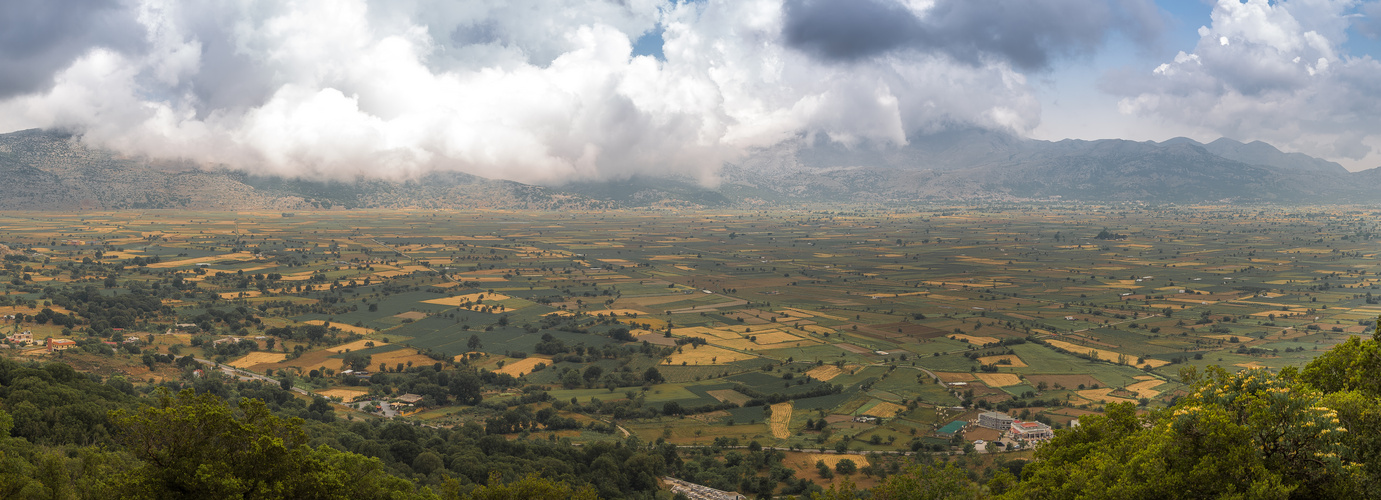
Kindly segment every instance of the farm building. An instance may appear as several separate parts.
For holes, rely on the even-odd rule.
[[[423,398],[423,396],[415,394],[408,393],[398,397],[397,400],[401,403],[409,405],[414,405],[420,402]]]
[[[963,421],[953,421],[936,431],[937,435],[944,438],[951,438],[966,427],[967,423]]]
[[[1053,430],[1047,425],[1039,422],[1029,421],[1013,421],[1010,427],[1013,437],[1020,439],[1034,440],[1035,439],[1048,439],[1053,437]]]
[[[1005,430],[1009,429],[1014,420],[1013,417],[1001,412],[986,412],[979,415],[978,425],[990,429]]]
[[[18,332],[8,336],[8,340],[16,343],[29,344],[33,344],[33,336],[32,331],[26,330],[22,332]]]
[[[76,346],[76,342],[68,339],[58,339],[49,337],[46,342],[46,345],[48,352],[52,352],[61,350],[65,350]]]

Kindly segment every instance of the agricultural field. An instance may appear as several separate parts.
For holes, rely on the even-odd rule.
[[[227,366],[301,389],[300,397],[329,397],[351,418],[405,418],[437,425],[508,425],[494,432],[512,436],[536,432],[579,441],[633,436],[685,445],[708,445],[721,438],[799,449],[869,452],[957,450],[963,444],[936,436],[937,428],[993,409],[1062,427],[1074,415],[1091,414],[1116,401],[1155,409],[1183,393],[1180,369],[1300,366],[1351,336],[1369,334],[1380,311],[1377,212],[1368,208],[1078,206],[1053,204],[946,207],[821,207],[794,211],[450,212],[425,210],[256,213],[121,212],[0,214],[0,254],[5,266],[0,289],[0,334],[77,340],[66,352],[14,344],[6,356],[63,359],[94,373],[159,384],[193,381],[199,367]],[[399,417],[377,407],[407,394],[421,397]],[[204,360],[206,365],[175,362],[184,355]],[[560,419],[532,420],[546,408]]]

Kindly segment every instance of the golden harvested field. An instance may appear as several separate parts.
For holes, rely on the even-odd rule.
[[[844,459],[848,459],[854,462],[859,467],[864,467],[871,464],[864,455],[856,454],[813,454],[807,454],[809,463],[813,465],[821,461],[833,469],[837,463]]]
[[[178,260],[170,261],[166,261],[149,264],[145,267],[152,268],[167,268],[183,266],[222,260],[236,260],[243,261],[255,259],[253,255],[248,253],[236,253],[232,254],[228,254]]]
[[[1001,387],[1021,384],[1023,382],[1016,374],[1006,373],[977,373],[976,377],[990,387]]]
[[[995,344],[1001,341],[999,339],[991,337],[974,336],[959,334],[952,334],[948,337],[955,340],[965,340],[971,344],[981,346],[989,344]]]
[[[252,291],[228,292],[220,293],[219,295],[222,299],[249,298],[261,296],[261,292],[256,290]]]
[[[339,397],[342,401],[347,403],[352,402],[367,395],[367,391],[352,389],[335,388],[334,389],[315,391],[316,394],[330,398],[331,397]]]
[[[1114,403],[1135,403],[1136,401],[1131,399],[1118,397],[1109,395],[1109,393],[1115,389],[1109,388],[1101,388],[1099,389],[1090,389],[1076,392],[1079,396],[1093,402]]]
[[[535,357],[529,357],[521,359],[507,361],[502,368],[495,370],[495,372],[506,374],[516,377],[526,374],[531,373],[533,367],[540,363],[545,363],[550,364],[550,359]]]
[[[1130,385],[1125,388],[1128,390],[1134,392],[1140,397],[1153,398],[1159,395],[1161,393],[1153,389],[1153,388],[1163,384],[1164,382],[1157,380],[1147,380]]]
[[[811,369],[804,374],[820,381],[828,381],[836,377],[842,373],[841,369],[833,365],[823,365]]]
[[[409,311],[392,316],[401,319],[408,319],[417,320],[422,319],[426,317],[426,313],[418,311]]]
[[[873,416],[881,418],[891,418],[895,416],[906,409],[906,407],[893,403],[887,402],[882,402],[862,413],[865,415]]]
[[[511,297],[502,294],[494,293],[474,293],[472,294],[462,295],[435,299],[423,301],[425,303],[457,307],[466,302],[471,302],[482,301],[482,303],[492,303],[508,299]]]
[[[428,365],[437,363],[437,361],[419,353],[416,349],[406,348],[371,355],[371,363],[376,366],[381,363],[386,363],[392,366],[398,363],[402,363],[406,365],[409,362]]]
[[[990,356],[977,358],[981,364],[990,365],[997,364],[1000,360],[1005,359],[1009,360],[1010,364],[1000,364],[997,366],[1016,367],[1028,367],[1017,355],[1000,355],[998,356]]]
[[[934,372],[936,376],[940,378],[940,380],[947,383],[956,382],[966,382],[975,380],[973,373],[955,372]]]
[[[731,402],[740,405],[742,405],[750,400],[751,398],[732,389],[722,389],[720,390],[714,390],[706,391],[707,394],[722,402]]]
[[[1080,354],[1095,352],[1098,358],[1110,362],[1117,363],[1121,354],[1114,351],[1093,348],[1056,340],[1045,340],[1046,343],[1073,353]],[[1154,368],[1169,364],[1168,361],[1147,358],[1144,363],[1137,366],[1144,366],[1148,365]],[[1126,355],[1129,364],[1134,364],[1137,358],[1135,355]]]
[[[376,342],[369,340],[360,340],[349,343],[325,349],[334,353],[343,353],[349,351],[357,351],[362,349],[366,349],[373,346],[365,345],[367,344]]]
[[[713,341],[717,339],[730,339],[735,340],[743,338],[743,335],[729,330],[722,330],[703,327],[689,327],[685,328],[672,328],[672,335],[704,338],[708,341]]]
[[[786,439],[790,437],[790,432],[788,427],[792,416],[793,406],[792,402],[787,402],[772,405],[771,409],[770,428],[773,436],[779,439]]]
[[[771,344],[803,341],[803,339],[797,336],[777,330],[773,330],[759,334],[755,333],[750,335],[755,336],[757,344]]]
[[[365,335],[371,334],[375,332],[373,329],[346,324],[338,322],[331,322],[328,327],[337,328],[345,332],[354,333]],[[303,324],[322,325],[327,322],[323,320],[308,320],[303,322]]]
[[[755,356],[709,345],[692,348],[688,345],[683,347],[681,353],[675,353],[667,358],[669,365],[679,365],[683,363],[687,365],[709,365],[722,364],[754,358]]]
[[[283,353],[257,352],[251,352],[246,356],[230,362],[226,364],[237,368],[250,369],[257,365],[275,363],[281,362],[287,355]]]
[[[40,305],[40,307],[34,308],[15,306],[8,306],[0,307],[0,315],[14,315],[20,313],[31,315],[38,314],[42,309],[47,308],[59,313],[71,315],[74,312],[57,305]]]

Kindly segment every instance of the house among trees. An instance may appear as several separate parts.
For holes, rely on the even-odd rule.
[[[76,342],[68,339],[58,339],[49,337],[46,342],[46,347],[48,352],[52,352],[61,350],[65,350],[76,346]]]
[[[12,342],[24,344],[33,344],[33,335],[31,331],[27,330],[21,332],[17,332],[7,337]]]
[[[1043,423],[1031,421],[1024,421],[1016,420],[1011,424],[1010,429],[1014,438],[1020,439],[1031,440],[1049,439],[1053,437],[1053,430],[1047,425]]]
[[[398,397],[397,400],[401,403],[411,406],[415,405],[423,400],[423,396],[415,394],[408,393]]]

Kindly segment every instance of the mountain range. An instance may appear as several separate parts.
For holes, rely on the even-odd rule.
[[[1266,143],[1220,139],[1206,144],[1182,137],[1159,142],[1118,140],[1034,140],[986,130],[960,130],[914,137],[904,146],[852,145],[800,138],[755,151],[721,169],[719,186],[709,189],[687,178],[638,177],[614,181],[582,181],[559,186],[536,186],[454,172],[438,172],[408,181],[365,179],[347,182],[271,177],[181,162],[134,157],[86,146],[72,134],[28,129],[0,137],[0,210],[97,210],[154,208],[299,210],[313,208],[471,208],[569,210],[645,207],[755,206],[817,202],[889,204],[934,201],[1017,201],[1050,200],[1101,202],[1137,201],[1155,203],[1368,203],[1381,200],[1381,168],[1351,173],[1338,164],[1298,153],[1285,153]]]

